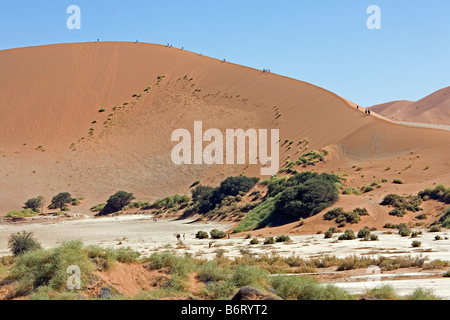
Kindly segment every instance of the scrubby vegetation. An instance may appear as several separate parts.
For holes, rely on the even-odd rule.
[[[156,252],[147,257],[140,258],[138,253],[127,248],[117,250],[83,245],[81,241],[69,241],[53,249],[46,250],[39,248],[28,250],[19,255],[10,262],[2,259],[0,263],[9,263],[10,272],[6,280],[15,282],[14,290],[10,293],[9,298],[24,296],[33,299],[75,299],[82,299],[89,285],[98,280],[93,273],[97,271],[105,271],[109,272],[115,268],[117,263],[141,264],[145,269],[158,271],[160,275],[153,290],[139,292],[132,299],[148,299],[172,297],[185,297],[192,294],[190,282],[193,276],[200,282],[199,289],[196,293],[198,298],[207,299],[230,299],[241,287],[252,286],[267,296],[275,295],[284,299],[318,300],[351,299],[359,298],[330,284],[320,284],[315,278],[299,275],[284,277],[283,273],[307,273],[316,272],[316,268],[328,268],[334,266],[339,270],[347,270],[377,266],[384,270],[413,267],[426,268],[441,268],[449,266],[447,262],[435,260],[427,263],[424,257],[401,256],[390,258],[383,257],[373,258],[366,256],[353,256],[342,258],[331,256],[323,256],[307,259],[297,256],[281,257],[276,254],[251,255],[246,250],[242,250],[242,256],[232,259],[225,257],[222,250],[213,260],[196,259],[188,254],[178,255],[171,252]],[[363,297],[371,296],[400,299],[420,299],[437,298],[430,291],[416,291],[411,296],[400,297],[390,288],[380,287],[365,293]],[[67,288],[67,281],[72,274],[67,273],[68,266],[79,266],[81,278],[80,290],[75,291]],[[118,293],[117,300],[126,298]],[[270,273],[278,276],[268,277]],[[270,242],[275,243],[273,237]]]
[[[21,231],[23,232],[12,233],[8,239],[8,247],[13,255],[17,257],[24,253],[28,251],[36,250],[41,248],[41,244],[34,238],[34,234],[31,232]]]
[[[366,209],[364,208],[357,208],[355,209],[351,212],[345,212],[343,208],[339,207],[333,209],[328,211],[324,216],[324,219],[330,221],[335,219],[336,223],[340,224],[347,223],[356,224],[360,222],[361,220],[361,216],[369,215]]]
[[[64,211],[68,210],[68,204],[72,203],[73,199],[70,193],[66,192],[62,192],[53,197],[51,203],[48,207],[50,209],[61,209],[59,210]]]
[[[31,209],[33,212],[40,213],[45,201],[45,198],[42,196],[38,196],[38,197],[30,199],[26,201],[23,208],[26,209]]]
[[[436,200],[447,204],[450,204],[450,187],[446,187],[445,185],[439,185],[434,188],[427,188],[419,193],[418,196],[422,198],[425,202],[426,201],[430,199]]]
[[[217,188],[206,186],[198,186],[192,190],[192,200],[194,204],[193,212],[204,214],[210,213],[228,197],[235,197],[239,195],[245,194],[260,180],[257,178],[250,178],[243,176],[238,177],[230,177],[224,180]]]
[[[135,199],[134,194],[123,191],[118,191],[118,192],[110,197],[107,202],[103,209],[100,211],[98,215],[104,215],[119,211],[131,203],[132,200]]]
[[[402,196],[394,194],[390,194],[385,196],[383,200],[380,204],[384,206],[391,206],[395,208],[388,214],[395,216],[403,217],[408,211],[415,212],[423,210],[420,206],[423,201],[419,196],[412,195]]]

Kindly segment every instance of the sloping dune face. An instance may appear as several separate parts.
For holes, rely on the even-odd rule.
[[[450,124],[450,87],[446,87],[433,93],[430,95],[416,102],[414,101],[394,101],[374,106],[369,109],[389,119],[397,121],[437,124]]]
[[[402,126],[364,114],[333,93],[310,84],[213,59],[179,49],[149,44],[119,43],[85,43],[57,45],[0,51],[0,190],[0,211],[12,210],[29,198],[43,194],[47,199],[58,192],[69,191],[75,196],[85,196],[88,205],[99,203],[118,190],[133,191],[138,198],[150,200],[171,194],[188,192],[189,185],[196,180],[215,184],[230,175],[240,174],[247,165],[175,165],[171,159],[172,148],[178,143],[171,141],[172,132],[177,129],[188,129],[193,135],[194,121],[202,121],[203,129],[216,128],[225,134],[225,129],[280,129],[280,143],[286,139],[298,141],[308,138],[311,150],[334,146],[341,156],[364,160],[383,159],[417,150],[439,148],[450,144],[450,132]],[[253,165],[248,170],[247,174],[258,174],[260,166]],[[282,148],[280,158],[280,164],[289,152]]]

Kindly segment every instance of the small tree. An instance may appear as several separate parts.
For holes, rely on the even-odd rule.
[[[123,208],[131,203],[131,201],[135,199],[134,194],[123,191],[118,191],[118,192],[110,197],[102,211],[98,214],[100,215],[104,215],[122,210]]]
[[[8,246],[14,256],[18,256],[28,251],[34,250],[41,249],[41,245],[33,236],[33,232],[21,231],[23,232],[19,232],[11,234],[8,240]]]
[[[26,209],[30,209],[34,211],[35,212],[40,213],[42,208],[45,201],[45,198],[42,196],[38,196],[37,198],[33,198],[26,201],[23,208]]]
[[[71,194],[67,192],[62,192],[64,193],[59,193],[59,194],[53,197],[51,203],[48,208],[51,209],[55,209],[66,210],[67,208],[67,204],[71,203],[73,200]]]

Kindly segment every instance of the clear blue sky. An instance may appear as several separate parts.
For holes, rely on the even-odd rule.
[[[94,41],[98,38],[105,41],[135,41],[165,44],[170,43],[176,46],[217,58],[260,69],[267,68],[276,73],[316,84],[364,106],[400,99],[417,100],[439,89],[450,85],[450,0],[277,0],[128,0],[0,0],[0,49],[59,43]],[[81,30],[70,30],[66,27],[67,7],[73,4],[81,7]],[[369,30],[365,24],[370,15],[365,12],[370,5],[378,5],[381,10],[381,30]]]

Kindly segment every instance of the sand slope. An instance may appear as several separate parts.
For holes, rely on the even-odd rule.
[[[425,123],[438,124],[450,124],[450,87],[446,87],[433,93],[426,97],[418,101],[394,101],[374,106],[369,109],[389,119],[400,121]]]
[[[171,162],[170,153],[176,143],[169,141],[174,129],[185,128],[193,132],[193,121],[203,121],[204,129],[217,128],[225,132],[225,128],[280,128],[280,141],[287,139],[297,141],[308,138],[311,144],[304,150],[281,148],[280,163],[284,163],[288,155],[295,158],[308,149],[328,149],[333,151],[331,160],[322,170],[334,171],[338,166],[343,170],[359,164],[382,167],[387,163],[414,152],[426,158],[425,162],[432,168],[424,179],[420,169],[408,171],[427,181],[437,178],[449,181],[447,171],[441,170],[449,167],[450,132],[398,125],[374,116],[368,116],[337,95],[307,83],[214,59],[178,49],[154,44],[105,42],[55,45],[0,51],[0,157],[0,213],[17,208],[27,199],[41,194],[48,199],[59,192],[67,191],[86,198],[83,210],[104,200],[119,189],[134,192],[139,199],[151,200],[171,194],[189,192],[188,186],[194,181],[200,180],[204,183],[216,183],[231,175],[239,174],[245,169],[246,175],[258,175],[260,167],[255,165],[247,169],[245,165],[204,165],[176,166]]]

